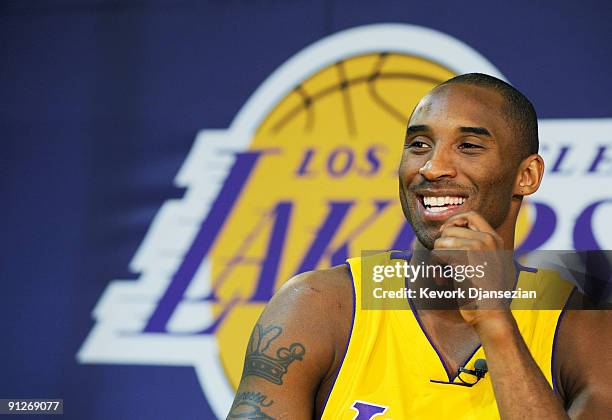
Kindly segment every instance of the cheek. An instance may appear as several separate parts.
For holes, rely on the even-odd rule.
[[[422,165],[419,166],[419,162],[417,162],[413,159],[407,159],[405,155],[401,159],[398,169],[398,173],[399,179],[401,184],[406,186],[410,184],[413,179],[419,172],[419,170]]]
[[[493,227],[499,226],[505,219],[509,211],[512,198],[513,183],[508,181],[508,176],[504,174],[499,174],[499,179],[490,179],[481,183],[480,195],[481,209],[483,215]],[[502,182],[499,180],[505,180]]]

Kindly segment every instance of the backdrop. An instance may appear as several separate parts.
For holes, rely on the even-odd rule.
[[[408,246],[413,236],[402,217],[396,196],[396,169],[401,150],[405,120],[418,98],[434,85],[456,74],[477,70],[505,78],[530,97],[539,115],[541,143],[547,169],[542,189],[529,200],[520,216],[516,244],[524,249],[610,249],[612,245],[612,153],[611,6],[609,2],[510,2],[304,1],[70,1],[42,2],[25,0],[0,4],[0,87],[1,189],[0,398],[64,397],[66,417],[80,419],[136,418],[159,419],[224,418],[240,375],[247,334],[272,293],[294,273],[338,263],[362,250]]]

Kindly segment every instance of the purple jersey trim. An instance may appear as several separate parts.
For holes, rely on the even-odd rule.
[[[557,380],[555,373],[556,347],[560,325],[572,296],[577,289],[574,287],[568,297],[564,306],[559,315],[555,329],[552,346],[551,357],[551,374],[553,389],[554,393],[558,393],[558,389]]]
[[[352,297],[353,309],[351,325],[349,332],[348,338],[343,356],[341,361],[336,371],[335,377],[325,400],[321,414],[321,418],[325,411],[326,407],[339,375],[341,369],[345,359],[352,336],[355,321],[356,305],[356,299],[355,284],[352,272],[350,265],[347,260],[345,263],[347,267],[351,281],[352,291]]]
[[[428,341],[431,347],[433,348],[437,355],[447,375],[449,383],[453,381],[451,373],[442,356],[438,349],[434,344],[431,339],[429,335],[422,324],[418,313],[414,307],[411,299],[408,299],[409,304],[412,312],[421,330]]]

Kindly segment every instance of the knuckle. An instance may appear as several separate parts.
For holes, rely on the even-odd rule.
[[[484,249],[483,243],[480,241],[471,241],[468,246],[469,249],[471,250],[478,251]]]
[[[486,243],[489,245],[495,245],[496,241],[493,235],[489,234],[486,234],[484,238],[485,243]]]
[[[452,242],[453,242],[453,238],[449,237],[440,237],[434,242],[434,246],[437,247],[447,247],[451,246]]]

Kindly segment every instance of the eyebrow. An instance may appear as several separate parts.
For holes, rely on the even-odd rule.
[[[460,127],[460,132],[486,136],[488,137],[492,137],[491,133],[485,128],[481,127]]]
[[[413,125],[408,127],[406,132],[406,136],[409,136],[416,133],[431,131],[430,127],[426,125]]]
[[[471,127],[468,126],[464,127],[460,127],[459,130],[461,133],[465,133],[479,135],[488,137],[493,138],[492,134],[486,128],[482,127]],[[419,133],[427,132],[431,132],[431,127],[427,125],[413,125],[408,127],[406,133],[406,137]]]

